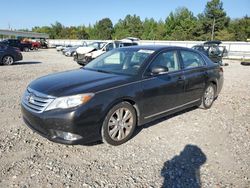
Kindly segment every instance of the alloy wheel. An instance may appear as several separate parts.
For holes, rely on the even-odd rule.
[[[130,133],[132,129],[134,121],[134,118],[131,111],[127,108],[122,107],[122,108],[117,109],[111,116],[108,122],[108,133],[111,139],[115,141],[120,141],[126,138]]]
[[[210,86],[208,86],[205,92],[204,97],[204,102],[206,106],[211,106],[212,102],[213,104],[215,92],[214,89],[214,88],[211,84]]]
[[[3,59],[3,64],[5,65],[9,65],[13,64],[14,60],[11,56],[5,56]]]

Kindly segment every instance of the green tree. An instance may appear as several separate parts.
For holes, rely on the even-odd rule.
[[[216,38],[216,33],[219,33],[217,32],[224,29],[229,26],[228,25],[230,20],[229,17],[227,17],[226,13],[223,8],[223,3],[219,0],[212,0],[207,3],[203,14],[198,15],[199,21],[201,25],[202,26],[198,29],[202,29],[201,30],[197,32],[200,33],[202,39],[206,39],[207,40],[211,35],[211,39]],[[213,34],[214,32],[214,36]]]
[[[217,32],[216,31],[216,35],[215,40],[228,41],[232,41],[236,38],[235,37],[234,33],[229,32],[228,29],[224,29],[222,30],[221,30]]]
[[[90,23],[87,28],[86,26],[86,31],[89,37],[88,39],[94,40],[92,39],[97,39],[96,34],[96,29],[94,27],[94,25],[93,27]]]
[[[77,39],[89,39],[89,35],[86,30],[85,26],[78,26],[77,29],[76,33],[77,37]]]
[[[60,39],[63,38],[63,34],[62,29],[63,31],[64,27],[60,22],[56,21],[55,24],[51,24],[51,30],[52,38],[56,38]]]
[[[156,40],[164,40],[165,39],[166,33],[165,22],[161,20],[160,20],[157,25],[156,36]]]
[[[115,26],[114,29],[115,31],[113,37],[115,39],[119,39],[131,36],[134,37],[141,38],[143,31],[143,24],[139,16],[133,15],[134,16],[128,15],[127,15],[123,21],[121,18]]]
[[[94,25],[95,30],[96,38],[99,39],[105,40],[112,39],[113,30],[113,25],[112,21],[108,18],[105,18],[96,23],[95,27]]]
[[[130,36],[130,35],[125,22],[123,21],[125,20],[119,19],[120,20],[116,23],[118,24],[115,24],[114,29],[114,33],[112,37],[114,39],[119,39]]]
[[[158,24],[153,18],[149,19],[146,18],[144,22],[143,23],[143,32],[141,38],[141,39],[148,40],[153,40],[157,38],[157,26]]]
[[[247,41],[245,40],[250,39],[250,17],[246,15],[244,18],[232,20],[229,25],[229,27],[228,29],[231,34],[234,35],[234,40],[239,41]]]
[[[195,17],[192,12],[187,9],[188,8],[182,7],[184,8],[180,8],[176,9],[174,13],[172,11],[169,15],[166,20],[166,34],[165,39],[170,40],[191,40],[195,37],[193,37],[194,29],[196,26],[197,22]]]
[[[33,27],[31,31],[49,34],[51,39],[59,39],[63,38],[67,39],[112,39],[120,39],[131,36],[146,40],[210,40],[213,28],[214,28],[214,39],[219,40],[230,40],[245,41],[250,38],[250,17],[248,16],[238,19],[230,20],[223,8],[223,3],[219,0],[209,0],[206,5],[203,13],[194,16],[193,13],[186,8],[179,8],[169,14],[165,21],[161,20],[157,21],[152,18],[148,19],[147,18],[142,22],[139,16],[133,15],[127,15],[124,19],[120,19],[113,27],[112,21],[108,18],[104,18],[92,25],[84,26],[72,26],[66,27],[59,22],[54,23],[49,26]]]

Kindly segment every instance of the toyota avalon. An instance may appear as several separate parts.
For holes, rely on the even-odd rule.
[[[132,46],[112,50],[98,57],[85,66],[79,69],[53,74],[39,78],[30,83],[25,91],[21,102],[23,118],[26,124],[32,129],[41,135],[52,141],[67,144],[75,144],[91,142],[100,140],[112,145],[119,145],[129,140],[134,132],[135,128],[156,119],[184,109],[195,106],[202,106],[205,110],[211,107],[215,99],[221,91],[223,83],[223,69],[218,64],[214,63],[205,55],[195,50],[181,47],[155,46]]]

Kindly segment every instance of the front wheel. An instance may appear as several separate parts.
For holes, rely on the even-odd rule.
[[[111,109],[106,116],[105,120],[104,120],[101,132],[102,136],[102,139],[104,142],[114,146],[123,144],[124,143],[130,139],[133,134],[134,131],[136,126],[136,112],[133,106],[127,102],[123,102],[116,105],[112,108]]]
[[[215,97],[216,88],[214,84],[210,83],[206,88],[201,100],[201,107],[205,109],[209,109],[212,105],[214,101]]]
[[[4,58],[3,56],[2,63],[4,65],[12,65],[14,62],[14,60],[12,56],[5,56]]]

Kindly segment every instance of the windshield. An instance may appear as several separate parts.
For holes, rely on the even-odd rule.
[[[132,75],[136,75],[141,66],[147,57],[154,52],[153,50],[139,49],[124,48],[120,48],[108,52],[100,56],[92,61],[84,67],[85,69],[103,72],[118,74]]]
[[[106,43],[107,42],[94,42],[92,43],[91,43],[86,46],[91,47],[92,47],[98,50],[102,48]]]

